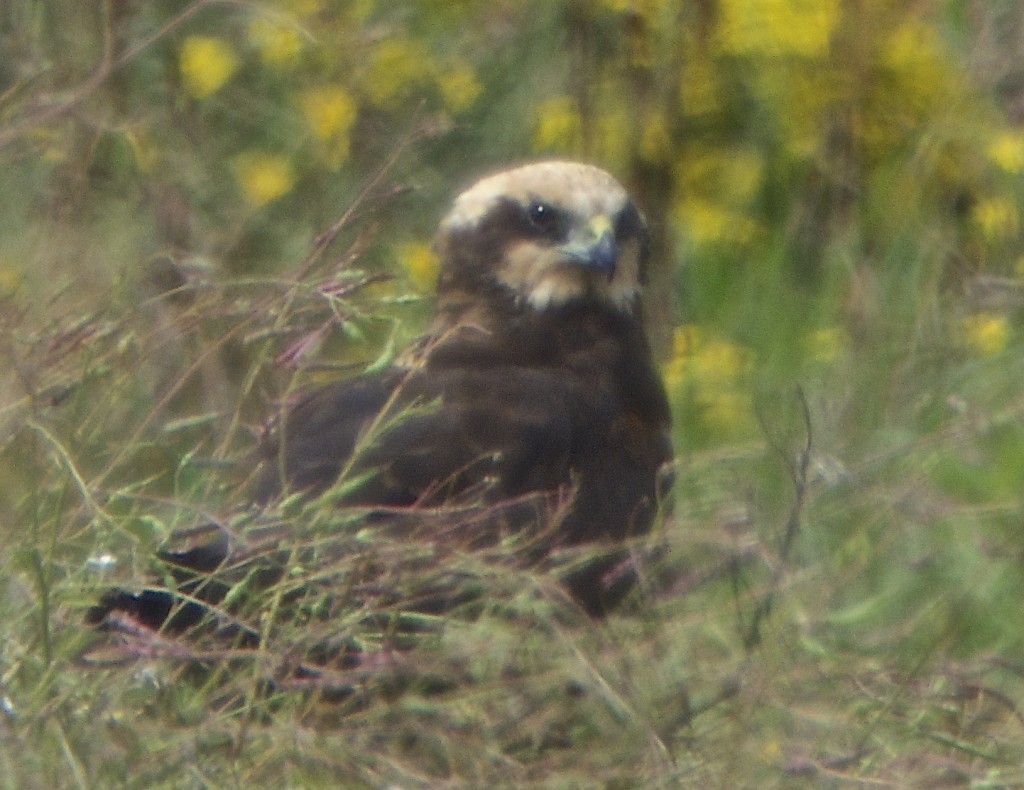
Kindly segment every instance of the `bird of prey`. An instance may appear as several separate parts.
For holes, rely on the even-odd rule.
[[[332,505],[380,509],[392,514],[438,513],[438,508],[491,508],[503,514],[502,529],[526,529],[544,513],[553,520],[544,549],[593,543],[611,547],[649,530],[663,494],[664,470],[671,457],[669,406],[644,332],[640,301],[648,248],[645,220],[622,186],[607,172],[587,164],[545,160],[496,173],[461,192],[440,225],[435,247],[441,260],[435,316],[423,337],[385,369],[337,382],[304,397],[291,408],[266,443],[252,498],[264,505],[296,492],[331,495]],[[611,560],[568,575],[564,584],[584,609],[598,615],[614,602]],[[121,608],[155,625],[169,612],[169,599],[151,591],[138,595],[115,591],[93,614],[94,622]],[[208,571],[223,563],[231,547],[222,541],[164,557],[179,568]],[[498,528],[493,521],[481,517],[471,522],[483,532]],[[550,508],[508,506],[539,499]]]

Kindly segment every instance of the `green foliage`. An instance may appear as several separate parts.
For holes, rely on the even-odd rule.
[[[14,0],[0,5],[0,433],[0,767],[7,786],[705,786],[844,783],[1020,785],[1021,771],[1023,396],[1021,199],[1024,156],[1017,50],[1024,19],[1017,2],[782,0],[466,0],[411,3],[357,0],[95,2]],[[314,689],[260,688],[264,663],[312,640],[309,623],[333,610],[318,635],[353,634],[381,660],[396,634],[344,610],[345,591],[293,608],[279,603],[313,571],[297,559],[285,581],[245,612],[273,645],[257,661],[207,663],[207,673],[164,656],[108,670],[82,670],[74,661],[92,638],[82,613],[111,583],[137,587],[151,577],[153,551],[175,529],[231,509],[263,420],[299,388],[386,362],[423,324],[436,267],[429,236],[450,196],[483,170],[537,155],[586,158],[619,174],[647,212],[655,239],[647,313],[675,410],[679,457],[674,507],[661,532],[671,549],[636,602],[601,625],[586,622],[559,597],[552,570],[523,571],[464,552],[444,564],[490,603],[436,624],[358,680],[366,695],[326,705]],[[333,510],[286,503],[282,519],[300,527],[283,549],[293,557],[336,540],[360,545],[334,568],[344,578],[363,551],[420,551],[369,532],[349,534]],[[402,592],[435,578],[421,569],[395,584],[387,613],[400,621]]]

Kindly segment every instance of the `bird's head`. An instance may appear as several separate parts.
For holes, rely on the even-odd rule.
[[[646,223],[622,186],[608,173],[590,165],[559,161],[546,161],[527,165],[486,177],[458,196],[441,226],[437,246],[442,259],[440,290],[455,289],[473,292],[497,289],[511,294],[516,302],[541,311],[579,300],[595,300],[625,311],[632,310],[640,290],[647,248]]]

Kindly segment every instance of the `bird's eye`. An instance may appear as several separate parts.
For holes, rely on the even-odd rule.
[[[544,235],[553,235],[558,232],[560,224],[559,211],[548,204],[538,201],[534,201],[529,206],[527,212],[532,227],[538,232]]]

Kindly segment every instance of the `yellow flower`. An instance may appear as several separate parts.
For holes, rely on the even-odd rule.
[[[702,116],[717,112],[721,107],[721,89],[718,72],[711,63],[706,60],[691,59],[686,62],[682,70],[679,95],[682,112],[688,116]]]
[[[917,19],[913,19],[894,28],[888,37],[883,50],[883,58],[886,65],[898,72],[926,75],[932,75],[942,58],[942,49],[937,32],[933,27]]]
[[[747,380],[753,366],[753,354],[749,349],[722,338],[710,334],[700,327],[688,325],[676,328],[673,338],[673,354],[663,372],[668,391],[688,398],[704,426],[715,434],[726,436],[746,435],[756,429],[752,401],[747,389]]]
[[[764,177],[765,164],[762,155],[753,149],[733,148],[723,162],[721,183],[723,196],[733,205],[745,206],[760,193]]]
[[[280,198],[291,190],[295,182],[295,175],[291,164],[284,156],[263,152],[251,151],[239,155],[234,160],[235,174],[244,195],[253,206],[262,206]]]
[[[300,102],[304,116],[315,137],[323,141],[340,135],[347,135],[357,116],[357,108],[356,101],[346,89],[338,84],[308,89],[301,94]]]
[[[42,161],[47,164],[60,164],[67,160],[69,152],[68,142],[64,135],[52,129],[39,126],[28,130],[27,135],[39,152]]]
[[[358,114],[358,107],[355,99],[342,85],[332,85],[308,89],[300,95],[300,105],[305,119],[315,138],[323,144],[329,166],[333,171],[340,167],[349,157],[350,145],[350,132]]]
[[[722,50],[731,54],[773,57],[783,55],[793,55],[807,57],[821,57],[827,54],[831,39],[840,17],[839,0],[721,0],[719,33]]]
[[[701,328],[691,325],[675,328],[673,336],[673,355],[668,367],[678,383],[691,382],[706,390],[720,391],[728,388],[750,373],[754,360],[749,349],[721,338],[707,335]]]
[[[757,222],[742,213],[710,200],[696,197],[679,199],[674,208],[675,220],[683,229],[688,239],[697,246],[710,246],[718,244],[732,244],[745,245],[750,243],[757,237],[761,230]]]
[[[459,112],[472,104],[482,91],[482,86],[469,66],[460,63],[440,77],[438,82],[442,98],[447,109],[454,113]]]
[[[364,85],[365,94],[374,105],[389,108],[395,107],[415,89],[430,79],[435,70],[433,61],[424,47],[417,41],[401,38],[385,39],[378,45],[372,54],[369,68]]]
[[[247,36],[258,51],[261,59],[265,64],[279,68],[288,68],[296,64],[303,47],[303,39],[294,28],[284,26],[265,17],[257,17],[248,25]]]
[[[541,102],[536,109],[536,124],[533,139],[533,150],[578,151],[582,145],[582,118],[573,99],[566,96],[559,96]]]
[[[845,102],[843,82],[845,78],[834,69],[824,67],[811,69],[786,61],[778,60],[760,64],[755,79],[756,91],[767,106],[784,108],[775,118],[784,133],[780,139],[787,149],[800,158],[813,158],[820,154],[822,129],[828,126],[827,120],[834,111],[837,102]],[[870,123],[870,117],[862,119],[861,123]]]
[[[704,343],[691,358],[692,376],[706,388],[719,388],[733,385],[740,377],[749,373],[752,365],[752,358],[749,350],[725,340],[715,339]]]
[[[974,351],[984,356],[990,356],[1005,350],[1011,335],[1011,328],[1008,320],[1005,315],[994,313],[983,312],[966,317],[962,322],[962,330],[966,344]]]
[[[136,125],[128,128],[125,134],[134,156],[140,172],[147,173],[151,171],[158,161],[158,150],[146,130]]]
[[[594,157],[613,169],[627,164],[632,150],[633,130],[637,119],[624,110],[611,110],[599,114],[594,119],[593,125],[592,148]]]
[[[1017,207],[1010,199],[1002,197],[994,197],[979,201],[972,210],[972,219],[978,227],[985,238],[991,241],[1009,237],[1016,233],[1019,225]]]
[[[239,60],[231,46],[221,38],[193,35],[184,40],[179,53],[179,69],[187,92],[195,98],[208,97],[220,89],[239,68]]]
[[[995,164],[1005,171],[1012,174],[1019,174],[1024,173],[1024,133],[1006,131],[997,136],[988,146],[988,155]]]
[[[760,757],[763,762],[771,764],[773,766],[781,764],[783,756],[783,750],[778,740],[767,740],[761,744],[760,751]]]
[[[709,200],[713,198],[715,203],[730,208],[745,208],[760,193],[764,178],[765,166],[763,156],[753,148],[739,147],[689,146],[676,163],[676,179],[682,187],[681,192],[690,198]]]
[[[309,17],[320,13],[324,8],[324,0],[287,0],[286,5],[289,9],[300,15]]]
[[[754,415],[752,400],[749,394],[735,391],[716,392],[712,397],[699,398],[702,420],[709,429],[716,434],[724,436],[740,436],[750,433],[756,426]]]
[[[613,12],[622,13],[626,12],[638,15],[645,18],[651,17],[664,12],[669,4],[669,0],[602,0],[601,4]]]
[[[16,268],[11,261],[4,259],[0,259],[0,298],[8,298],[14,295],[21,286],[24,280],[24,276],[23,272]]]
[[[673,332],[673,357],[676,358],[687,356],[693,353],[696,347],[703,341],[705,334],[703,330],[698,326],[694,324],[687,324],[675,328]]]
[[[643,123],[638,144],[638,151],[643,160],[650,163],[663,163],[668,159],[672,149],[672,142],[669,123],[663,111],[656,111],[648,116]]]
[[[805,338],[805,347],[810,358],[817,362],[828,363],[837,360],[850,345],[850,339],[844,328],[837,326],[816,329]]]
[[[411,281],[416,288],[426,291],[433,289],[436,283],[440,265],[440,261],[430,244],[419,242],[414,242],[399,245],[397,249],[397,257],[401,265],[407,272]]]

